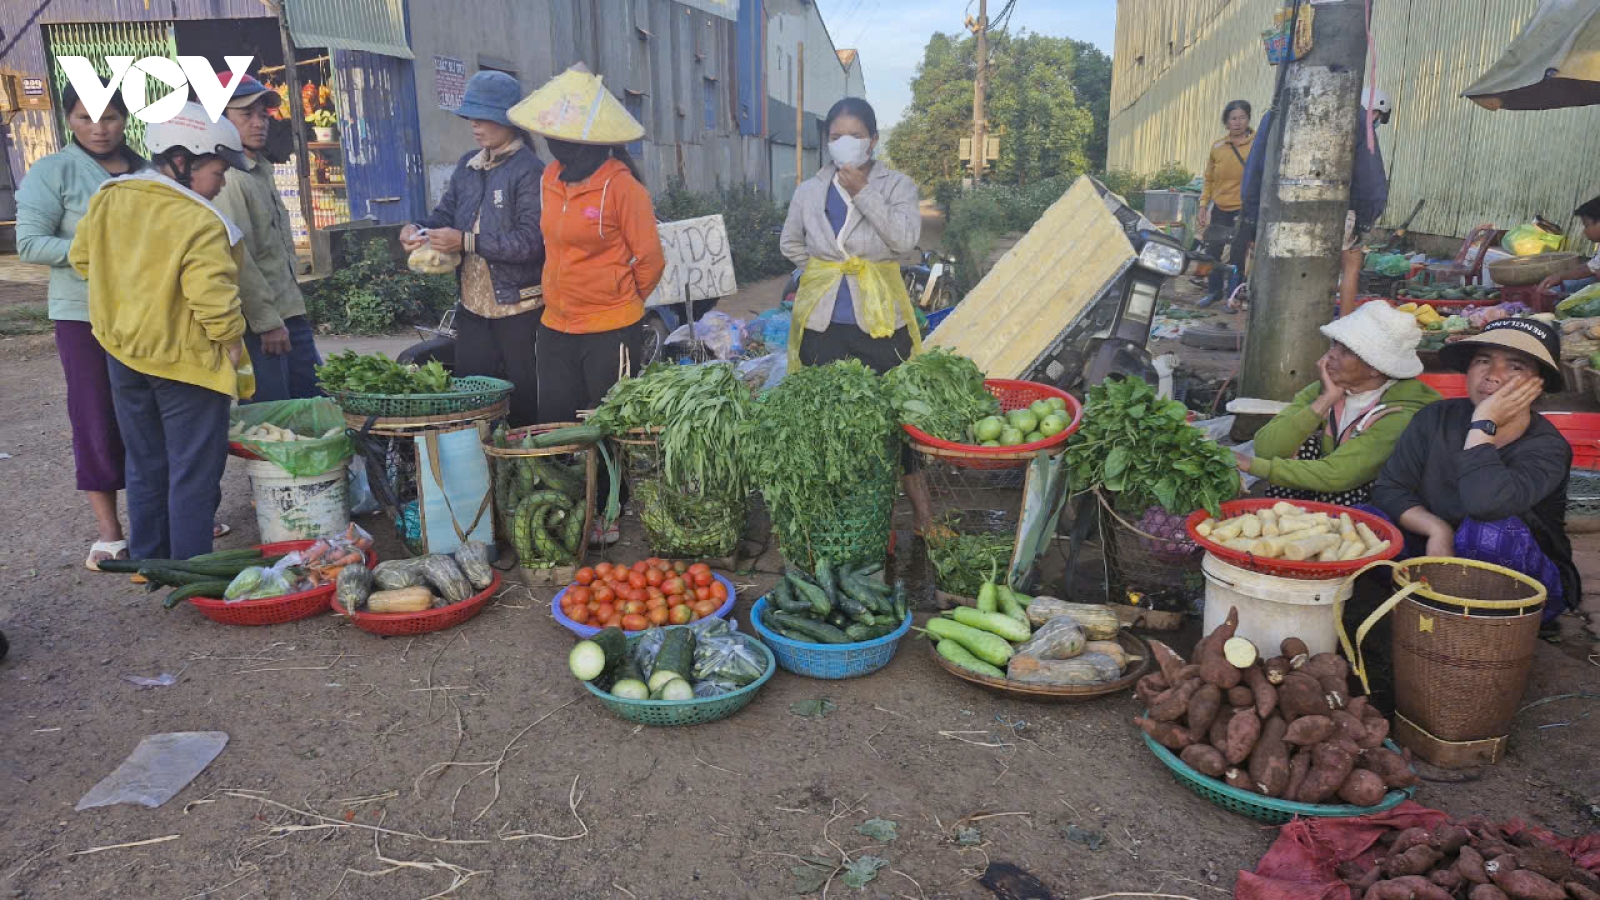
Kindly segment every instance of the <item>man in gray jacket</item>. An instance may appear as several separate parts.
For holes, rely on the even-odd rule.
[[[245,249],[239,275],[240,301],[248,327],[245,340],[256,378],[256,401],[308,398],[319,395],[314,368],[321,363],[297,278],[298,265],[288,214],[276,187],[270,161],[264,156],[271,113],[282,99],[250,75],[224,72],[218,74],[223,84],[238,84],[224,114],[238,131],[249,162],[247,170],[231,172],[222,191],[212,202],[244,232]]]

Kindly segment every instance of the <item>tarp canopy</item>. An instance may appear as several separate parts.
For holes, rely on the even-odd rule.
[[[316,47],[369,52],[406,59],[413,59],[414,55],[408,44],[403,0],[285,0],[290,34],[295,46],[302,48]]]
[[[1500,60],[1461,95],[1490,110],[1543,110],[1600,104],[1600,0],[1544,0],[1524,30],[1507,48]]]

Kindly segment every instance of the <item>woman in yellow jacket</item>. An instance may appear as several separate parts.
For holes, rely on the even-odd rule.
[[[1208,282],[1208,294],[1198,305],[1204,307],[1221,298],[1226,285],[1221,264],[1223,249],[1231,245],[1228,262],[1242,270],[1244,265],[1244,242],[1236,239],[1236,226],[1242,203],[1241,190],[1246,160],[1252,151],[1256,133],[1250,126],[1253,107],[1245,100],[1235,100],[1226,105],[1221,118],[1228,132],[1212,145],[1206,165],[1197,223],[1207,254],[1218,261]]]
[[[212,122],[201,105],[191,102],[172,120],[147,126],[145,141],[155,168],[108,181],[90,201],[69,252],[69,262],[88,283],[89,315],[93,334],[107,353],[113,405],[126,448],[126,487],[133,559],[184,559],[212,551],[214,517],[221,500],[220,482],[226,464],[229,409],[238,395],[238,373],[245,329],[237,288],[240,231],[208,202],[221,190],[228,167],[244,168],[243,148],[236,129],[226,120]]]

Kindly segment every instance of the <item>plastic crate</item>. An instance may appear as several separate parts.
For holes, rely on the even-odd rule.
[[[775,633],[763,624],[762,616],[767,607],[767,599],[764,595],[752,607],[750,621],[761,640],[770,646],[779,666],[792,673],[805,677],[830,680],[841,680],[868,675],[886,666],[897,652],[899,642],[910,630],[914,616],[909,611],[900,627],[890,634],[874,640],[844,644],[815,644],[791,640]]]
[[[1465,375],[1458,373],[1425,373],[1417,379],[1437,391],[1445,399],[1466,398],[1468,394]]]
[[[770,680],[777,667],[773,652],[760,641],[748,635],[740,634],[743,639],[763,657],[766,669],[757,680],[739,690],[717,697],[678,701],[656,700],[630,700],[617,697],[596,687],[592,683],[583,682],[585,688],[614,714],[627,721],[654,726],[677,726],[703,724],[728,717],[745,707],[754,697],[757,691]],[[640,635],[628,637],[628,647],[630,652]],[[667,630],[690,626],[668,626]]]
[[[414,418],[445,415],[482,409],[493,406],[508,397],[514,388],[513,384],[505,380],[483,376],[469,376],[452,379],[449,393],[433,394],[394,395],[348,392],[330,392],[330,396],[348,415],[386,418]]]
[[[1561,432],[1573,449],[1573,469],[1600,470],[1600,413],[1562,412],[1547,412],[1541,414]]]

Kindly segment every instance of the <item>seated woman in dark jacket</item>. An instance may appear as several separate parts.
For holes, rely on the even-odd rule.
[[[462,261],[457,270],[462,300],[455,319],[457,334],[454,375],[484,375],[508,379],[516,386],[510,400],[509,424],[519,426],[538,423],[535,339],[543,307],[541,276],[545,253],[540,226],[542,164],[529,137],[511,124],[506,112],[522,98],[518,81],[503,72],[481,71],[470,80],[456,114],[471,122],[473,136],[480,149],[464,155],[451,177],[445,193],[428,219],[404,227],[399,238],[409,252],[427,244],[444,253],[461,253]]]
[[[1406,554],[1473,559],[1518,571],[1539,581],[1547,588],[1546,622],[1581,601],[1582,593],[1563,519],[1573,451],[1564,436],[1531,407],[1543,392],[1562,390],[1559,335],[1553,327],[1533,319],[1506,319],[1490,324],[1481,335],[1447,345],[1441,356],[1450,366],[1467,373],[1469,398],[1438,401],[1415,414],[1374,485],[1373,504],[1406,533]]]

